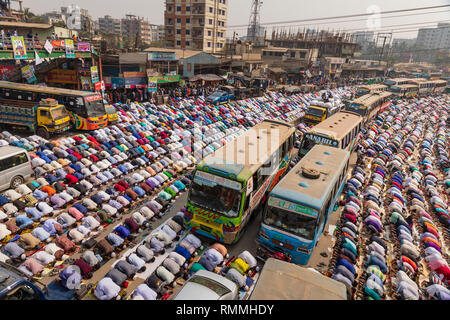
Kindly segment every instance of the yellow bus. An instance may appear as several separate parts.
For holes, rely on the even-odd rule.
[[[411,84],[403,84],[405,85],[400,85],[391,87],[391,91],[393,95],[399,98],[411,98],[417,96],[419,92],[419,88],[417,85]]]
[[[433,93],[438,94],[444,93],[446,90],[446,89],[448,82],[445,80],[432,80],[431,82],[435,83],[434,84]]]
[[[334,115],[313,127],[303,135],[299,150],[299,157],[303,158],[311,149],[315,144],[327,145],[352,152],[358,141],[360,132],[364,124],[364,120],[362,116],[356,113],[347,111],[343,111]]]
[[[373,119],[377,113],[381,112],[386,109],[389,105],[392,94],[391,92],[379,92],[372,94],[366,95],[356,99],[347,104],[346,109],[348,111],[354,112],[364,117],[364,122],[366,123]]]
[[[368,85],[363,85],[358,87],[355,96],[356,98],[369,94],[371,94],[377,92],[383,92],[388,90],[388,86],[383,84],[372,84]]]
[[[431,81],[424,78],[418,78],[416,79],[410,79],[409,83],[414,85],[418,86],[419,95],[420,94],[431,94],[433,93],[435,84],[434,81]]]
[[[392,79],[388,79],[383,82],[384,85],[388,86],[389,90],[392,86],[397,86],[401,85],[408,84],[410,83],[411,79],[405,78],[390,78]]]
[[[36,102],[37,105],[43,99],[51,98],[65,106],[71,118],[71,121],[75,129],[82,130],[93,130],[105,127],[107,126],[107,116],[102,96],[95,92],[80,91],[51,87],[10,82],[6,81],[0,81],[0,98],[6,100]]]

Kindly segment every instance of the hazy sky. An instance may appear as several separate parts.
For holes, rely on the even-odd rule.
[[[263,0],[261,12],[261,22],[279,22],[289,20],[296,20],[353,14],[366,13],[370,6],[378,6],[383,11],[413,8],[440,5],[450,5],[450,0],[314,0],[310,1],[294,0]],[[74,4],[88,10],[92,17],[96,18],[106,15],[110,15],[117,18],[123,17],[127,14],[132,14],[144,17],[154,24],[164,24],[164,0],[24,0],[23,5],[30,8],[36,13],[42,13],[54,10],[59,11],[59,7]],[[450,22],[450,7],[413,12],[399,13],[381,16],[379,31],[388,31],[395,30],[393,38],[411,38],[417,36],[417,27],[432,27],[438,22]],[[248,24],[252,0],[229,0],[228,19],[228,34],[236,32],[241,36],[246,35],[246,28],[234,26]],[[340,19],[338,24],[334,19],[332,24],[322,21],[304,23],[282,24],[283,27],[295,29],[304,27],[330,29],[342,29],[352,32],[367,29],[366,17]],[[398,17],[398,15],[415,14],[412,16]],[[417,15],[425,12],[429,14]],[[347,21],[356,19],[361,21]]]

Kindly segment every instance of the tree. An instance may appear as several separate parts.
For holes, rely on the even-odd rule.
[[[52,22],[52,24],[53,26],[65,28],[66,26],[64,22],[62,21],[56,21]]]
[[[30,22],[30,18],[31,19],[35,17],[37,16],[32,12],[31,12],[30,8],[25,8],[24,11],[24,17],[26,22]]]

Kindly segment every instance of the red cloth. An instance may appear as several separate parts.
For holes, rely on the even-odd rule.
[[[95,162],[99,161],[99,158],[98,157],[94,155],[91,155],[89,156],[92,161]]]
[[[68,185],[70,185],[74,184],[78,182],[78,178],[70,174],[67,174],[65,178],[67,182]]]
[[[128,189],[130,187],[128,183],[123,180],[121,180],[117,183],[126,189]]]
[[[416,263],[409,258],[405,256],[403,256],[401,257],[402,261],[402,262],[406,262],[413,267],[414,271],[417,271],[417,267]]]
[[[115,190],[121,192],[121,193],[125,191],[127,189],[122,186],[123,185],[116,184],[114,187]]]
[[[448,281],[450,280],[450,267],[446,266],[444,266],[437,268],[435,271],[436,273],[444,275],[444,276],[447,282]]]
[[[80,269],[82,276],[85,277],[89,275],[92,272],[93,268],[83,260],[80,258],[76,260],[75,259],[74,265],[78,266]]]
[[[79,153],[75,152],[74,151],[73,156],[74,156],[79,160],[83,159],[82,158],[82,157]]]

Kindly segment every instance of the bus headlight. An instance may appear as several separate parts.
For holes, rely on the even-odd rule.
[[[297,247],[296,251],[299,252],[303,253],[308,254],[313,250],[311,249],[305,249],[301,247]]]
[[[269,238],[262,229],[259,234],[259,236],[266,240],[269,240]]]

